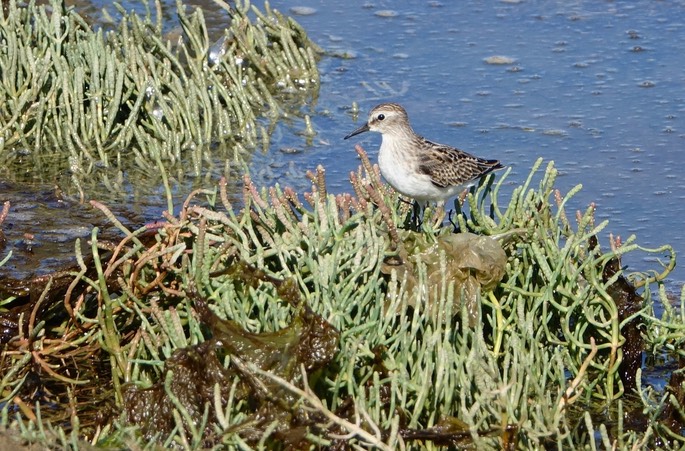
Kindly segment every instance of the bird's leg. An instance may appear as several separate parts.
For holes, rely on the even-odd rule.
[[[412,227],[413,231],[419,232],[422,224],[422,215],[425,210],[419,201],[415,200],[413,204]]]
[[[452,218],[454,214],[455,210],[451,209],[450,209],[447,215],[447,216],[449,222],[453,227],[453,232],[456,233],[457,233],[459,228]]]
[[[448,217],[449,222],[453,225],[455,234],[456,233],[460,232],[460,227],[456,218],[463,214],[462,205],[463,205],[459,198],[456,198],[454,202],[454,210],[450,210]]]

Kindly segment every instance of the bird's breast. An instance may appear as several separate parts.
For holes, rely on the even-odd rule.
[[[436,189],[428,176],[418,171],[420,154],[405,145],[399,144],[390,139],[384,138],[379,153],[379,166],[382,175],[388,183],[400,193],[413,198],[421,199],[427,195],[430,197]]]

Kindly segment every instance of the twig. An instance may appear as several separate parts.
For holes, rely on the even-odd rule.
[[[293,393],[297,395],[310,404],[310,406],[337,425],[349,431],[351,434],[374,448],[386,451],[392,451],[391,447],[382,441],[379,428],[375,424],[370,421],[370,417],[366,414],[365,417],[371,426],[376,432],[376,434],[372,434],[361,428],[359,424],[350,422],[338,416],[329,410],[311,390],[308,386],[306,370],[301,366],[302,379],[302,383],[305,388],[304,390],[297,387],[290,382],[272,373],[263,370],[253,364],[249,364],[250,370],[262,376],[269,378]]]

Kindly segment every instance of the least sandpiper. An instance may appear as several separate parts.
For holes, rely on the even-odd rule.
[[[345,137],[346,139],[367,131],[375,131],[383,134],[378,159],[381,173],[388,183],[400,193],[416,200],[419,204],[424,205],[428,202],[443,202],[475,184],[485,175],[495,170],[503,168],[499,161],[479,158],[453,147],[432,142],[416,134],[410,124],[405,109],[397,103],[383,103],[373,108],[366,123]]]

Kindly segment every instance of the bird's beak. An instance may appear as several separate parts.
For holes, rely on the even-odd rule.
[[[350,138],[354,136],[370,130],[368,123],[366,123],[360,127],[343,138],[346,139]]]

